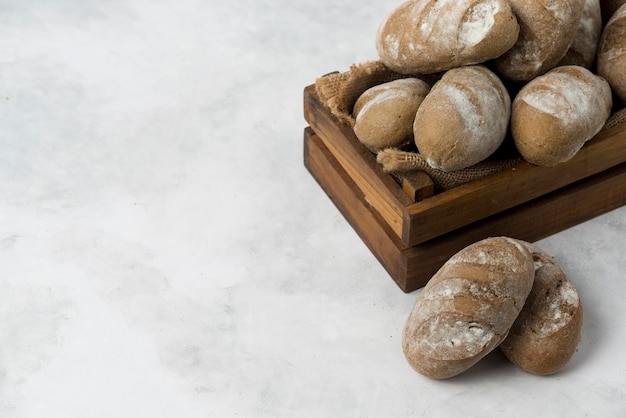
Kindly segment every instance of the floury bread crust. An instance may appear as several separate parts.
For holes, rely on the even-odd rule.
[[[376,39],[376,46],[381,61],[392,70],[405,74],[423,74],[434,73],[461,66],[480,63],[500,56],[516,42],[520,30],[508,0],[411,0],[401,5],[391,13],[379,28]]]
[[[600,37],[603,29],[603,25],[600,4],[600,0],[585,0],[583,15],[579,24],[578,29],[570,46],[564,57],[561,60],[558,65],[578,65],[590,69],[595,61],[597,53]]]
[[[522,88],[513,101],[511,117],[511,130],[515,145],[526,161],[541,166],[553,166],[569,160],[577,153],[587,140],[591,139],[602,127],[610,115],[612,106],[612,96],[610,87],[606,80],[579,66],[558,67],[531,81]]]
[[[448,70],[432,88],[417,111],[413,128],[416,147],[431,167],[449,172],[466,168],[486,159],[501,145],[506,135],[510,119],[511,100],[506,88],[495,74],[482,65],[473,65]]]
[[[529,81],[555,67],[567,51],[577,31],[583,12],[585,0],[510,0],[512,8],[520,25],[519,37],[514,46],[494,61],[495,69],[506,78],[516,81]]]
[[[503,341],[522,308],[533,284],[534,268],[532,256],[526,247],[516,240],[504,237],[495,237],[480,241],[465,248],[449,259],[428,283],[418,297],[405,324],[402,343],[405,356],[410,365],[418,372],[430,378],[441,379],[449,378],[465,371],[494,349]]]
[[[626,3],[615,12],[607,23],[602,34],[597,59],[598,74],[605,78],[609,83],[615,95],[626,105]]]
[[[556,373],[568,363],[575,353],[581,339],[583,320],[583,307],[577,290],[560,267],[550,255],[530,243],[523,243],[532,254],[535,266],[535,279],[532,289],[520,314],[511,328],[508,336],[500,346],[503,353],[517,366],[524,371],[538,375],[547,375]]]
[[[357,99],[353,111],[355,119],[354,132],[360,142],[373,152],[377,152],[383,149],[391,147],[399,147],[413,142],[413,123],[418,108],[431,88],[426,82],[415,78],[406,78],[384,83],[373,87],[367,90]]]

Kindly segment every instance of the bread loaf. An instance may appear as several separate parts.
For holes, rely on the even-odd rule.
[[[553,258],[548,254],[532,244],[524,243],[532,254],[535,266],[535,277],[532,289],[520,314],[511,328],[508,336],[500,346],[503,353],[516,365],[523,370],[538,375],[546,375],[555,373],[563,368],[570,360],[576,351],[581,338],[583,319],[583,307],[577,290]]]
[[[411,0],[399,6],[386,18],[379,28],[376,38],[376,46],[381,61],[392,70],[405,74],[423,74],[439,72],[459,66],[480,63],[499,56],[512,46],[518,38],[519,27],[508,0]]]
[[[526,84],[513,100],[511,119],[511,131],[517,149],[528,162],[542,166],[553,166],[571,159],[585,143],[600,130],[610,115],[612,104],[611,90],[607,82],[602,78],[579,66],[558,67]]]
[[[533,259],[527,248],[518,241],[504,237],[494,237],[480,241],[465,248],[450,258],[432,278],[419,295],[404,326],[402,343],[405,356],[409,363],[417,372],[434,379],[443,379],[458,375],[469,368],[499,345],[503,341],[518,315],[532,287],[534,275]]]
[[[373,87],[367,90],[357,99],[353,111],[355,119],[354,132],[360,142],[374,152],[391,147],[399,147],[413,142],[413,123],[417,110],[431,87],[425,82],[415,78],[406,78],[384,83]]]
[[[422,103],[416,114],[413,130],[416,144],[421,155],[425,157],[431,167],[447,171],[459,170],[473,165],[483,160],[493,153],[503,142],[509,125],[511,100],[505,87],[495,74],[482,65],[460,67],[447,71],[433,87]]]
[[[606,25],[602,34],[598,51],[597,62],[597,68],[598,74],[605,78],[609,83],[616,96],[626,105],[626,3],[616,11]]]
[[[600,5],[600,0],[585,0],[583,14],[579,24],[578,29],[565,55],[557,65],[578,65],[590,69],[595,61],[599,42],[603,27]]]
[[[517,81],[528,81],[546,72],[555,66],[565,54],[575,35],[582,16],[585,0],[554,0],[550,1],[538,0],[510,0],[513,11],[517,17],[520,27],[520,31],[518,39],[514,46],[494,61],[495,69],[506,78]]]

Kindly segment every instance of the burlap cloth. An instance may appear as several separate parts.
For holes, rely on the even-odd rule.
[[[356,124],[351,112],[359,96],[370,87],[401,78],[414,77],[420,78],[432,85],[437,79],[438,75],[405,75],[396,73],[387,68],[379,60],[351,66],[350,71],[332,73],[317,79],[315,85],[317,95],[334,116],[342,122],[352,127]],[[398,172],[413,170],[422,170],[430,176],[436,188],[440,190],[447,190],[460,185],[498,172],[513,167],[523,160],[518,154],[512,158],[491,159],[465,169],[452,172],[447,172],[430,167],[422,156],[415,152],[409,152],[393,149],[378,152],[377,160],[383,167],[385,171]],[[626,122],[626,107],[612,114],[602,129],[607,129]]]

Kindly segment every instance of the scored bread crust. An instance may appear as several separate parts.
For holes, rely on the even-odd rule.
[[[531,255],[527,248],[517,241],[506,237],[493,237],[472,244],[451,257],[433,277],[419,295],[405,324],[403,332],[403,351],[408,362],[416,371],[426,376],[437,379],[449,378],[465,371],[494,349],[503,341],[522,308],[533,283],[534,267]]]
[[[589,69],[591,68],[596,59],[599,41],[603,29],[603,25],[600,4],[600,0],[585,0],[583,14],[576,33],[565,55],[557,65],[579,65]]]
[[[508,92],[502,82],[492,71],[481,65],[472,65],[448,70],[433,87],[420,106],[415,117],[413,129],[415,144],[430,166],[443,171],[452,171],[464,169],[484,160],[497,150],[504,140],[509,126],[511,107],[511,100]]]
[[[535,278],[533,287],[520,314],[511,328],[507,337],[500,346],[503,353],[518,367],[527,372],[538,375],[547,375],[556,373],[566,365],[575,353],[581,339],[583,320],[583,306],[578,293],[574,286],[563,271],[551,256],[534,245],[524,242],[531,253],[535,264]]]
[[[610,87],[605,80],[583,67],[577,66],[564,66],[555,68],[531,81],[522,88],[513,101],[511,116],[511,132],[516,146],[524,159],[533,164],[544,166],[553,166],[570,160],[588,140],[592,138],[602,127],[610,115],[612,106],[612,96]]]
[[[381,61],[389,68],[402,74],[423,74],[440,72],[451,68],[483,62],[497,57],[514,45],[519,33],[519,27],[508,0],[410,0],[397,7],[381,24],[376,35],[376,47]]]
[[[583,12],[585,0],[510,0],[513,11],[517,17],[520,28],[519,36],[515,45],[493,61],[497,71],[505,77],[515,81],[528,81],[556,66],[566,53],[577,31]]]
[[[597,70],[598,74],[607,80],[616,96],[626,105],[626,2],[615,12],[607,23],[602,34],[598,49],[597,62]]]
[[[360,95],[355,104],[353,111],[355,119],[354,132],[360,142],[373,152],[377,152],[383,149],[391,147],[400,147],[413,142],[413,122],[418,108],[431,88],[426,82],[416,78],[405,78],[383,83],[370,88]]]

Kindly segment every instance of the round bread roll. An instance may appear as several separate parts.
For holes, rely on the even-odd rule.
[[[568,161],[577,153],[587,140],[591,139],[602,127],[611,114],[612,98],[610,87],[604,79],[579,66],[564,66],[556,68],[526,84],[520,91],[513,101],[511,117],[511,130],[515,145],[525,160],[533,164],[544,166],[552,166]]]
[[[558,64],[559,66],[568,65],[578,65],[590,69],[595,61],[601,34],[603,29],[603,25],[600,4],[600,0],[585,0],[583,14],[579,24],[578,29],[570,46],[565,55]]]
[[[612,17],[607,23],[602,34],[598,51],[597,62],[597,73],[607,80],[616,96],[626,105],[626,4],[624,4],[614,13]]]
[[[438,82],[434,84],[416,114],[413,130],[416,144],[420,154],[424,156],[429,165],[440,170],[449,171],[459,170],[473,165],[487,158],[501,145],[506,135],[510,118],[511,99],[500,79],[492,72],[482,65],[455,68],[447,71]]]
[[[532,256],[526,247],[516,240],[504,237],[496,237],[483,240],[469,246],[452,256],[431,279],[419,295],[404,326],[402,346],[407,361],[418,372],[434,379],[444,379],[460,374],[471,367],[495,348],[503,341],[518,315],[533,285],[534,271]]]
[[[413,122],[418,108],[431,88],[426,82],[416,78],[406,78],[384,83],[373,87],[367,90],[357,99],[353,111],[355,119],[354,132],[361,143],[374,152],[391,147],[399,147],[410,143],[413,139]]]
[[[392,70],[405,74],[423,74],[439,72],[459,66],[480,63],[499,56],[515,44],[519,31],[519,27],[508,0],[411,0],[401,5],[392,12],[379,27],[376,38],[376,46],[381,61]]]
[[[520,314],[511,328],[507,337],[500,346],[503,353],[517,366],[524,371],[538,375],[547,375],[555,373],[562,369],[574,355],[581,339],[583,320],[583,307],[577,290],[553,258],[548,254],[532,244],[523,243],[531,252],[535,266],[535,277],[532,289]]]
[[[576,33],[583,14],[584,0],[553,0],[548,2],[543,0],[510,0],[513,11],[517,17],[520,27],[519,37],[514,46],[494,61],[494,67],[502,76],[515,81],[528,81],[556,66],[567,51]]]

